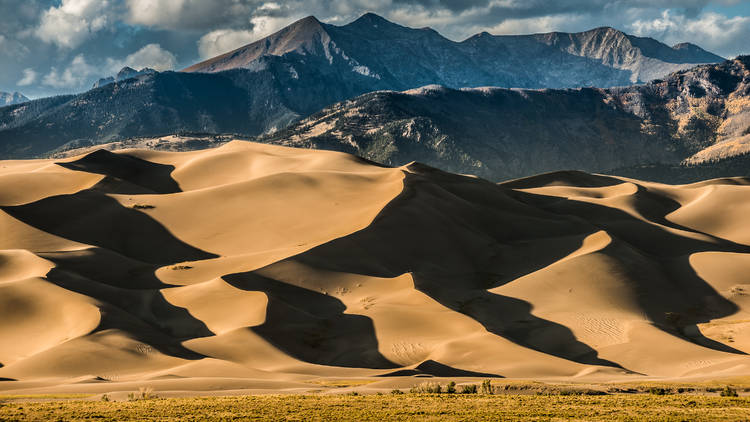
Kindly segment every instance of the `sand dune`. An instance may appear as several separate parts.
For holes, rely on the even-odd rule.
[[[600,380],[679,379],[750,375],[750,281],[750,233],[743,218],[750,207],[750,180],[720,179],[680,187],[577,172],[558,172],[497,184],[471,177],[449,174],[416,163],[388,169],[342,153],[293,149],[236,141],[208,151],[162,152],[143,150],[99,151],[60,160],[0,162],[0,373],[2,391],[114,391],[144,382],[184,391],[245,389],[303,391],[325,377],[350,377],[384,386],[402,384],[403,377],[422,376]]]

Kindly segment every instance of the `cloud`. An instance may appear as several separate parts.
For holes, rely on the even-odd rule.
[[[0,34],[0,55],[5,55],[17,60],[18,59],[29,54],[29,49],[15,39],[9,38],[2,34]]]
[[[23,70],[23,76],[17,83],[18,86],[28,86],[32,84],[36,81],[38,74],[31,68],[27,68]]]
[[[506,20],[497,25],[487,28],[487,31],[496,34],[517,34],[540,33],[545,33],[563,29],[567,27],[574,27],[579,21],[581,17],[571,14],[546,16]]]
[[[174,54],[169,51],[164,49],[158,44],[153,43],[145,46],[121,60],[107,59],[106,69],[110,72],[115,73],[123,67],[128,66],[138,70],[148,67],[158,71],[173,70],[176,66],[177,60]]]
[[[678,14],[670,10],[664,10],[659,17],[651,19],[639,19],[628,25],[628,29],[636,35],[653,37],[670,44],[687,41],[692,42],[710,50],[714,50],[726,56],[750,53],[750,47],[746,40],[750,39],[750,17],[744,16],[728,17],[721,14],[710,12],[704,12],[693,18]]]
[[[246,25],[254,10],[261,6],[260,2],[255,0],[127,0],[127,19],[129,23],[164,29],[186,30],[203,29],[214,29],[218,27],[234,27]]]
[[[87,63],[83,54],[79,54],[73,59],[68,67],[60,72],[56,67],[52,67],[50,72],[44,76],[42,83],[47,86],[60,89],[74,89],[83,87],[89,81],[90,77],[98,73],[96,68]]]
[[[347,24],[365,12],[374,12],[400,24],[417,28],[430,26],[448,38],[459,41],[482,31],[498,34],[512,34],[555,31],[578,32],[601,26],[610,26],[638,35],[652,37],[670,44],[687,41],[727,57],[742,53],[750,54],[750,11],[747,0],[375,0],[0,0],[0,77],[0,86],[17,87],[36,96],[56,94],[87,86],[91,79],[76,87],[70,87],[84,78],[73,73],[65,75],[80,54],[91,73],[90,78],[112,75],[118,66],[151,67],[162,69],[183,67],[248,44],[304,16],[313,15],[325,22],[337,25]],[[32,69],[39,73],[30,85],[17,85],[25,79],[24,69]],[[77,66],[86,69],[79,60]]]
[[[289,24],[295,18],[281,18],[265,16],[259,16],[251,18],[252,30],[242,30],[222,29],[209,32],[200,38],[198,42],[198,48],[199,54],[202,59],[207,59],[236,49],[271,34]]]
[[[109,4],[107,0],[63,0],[58,7],[51,7],[42,14],[40,23],[35,32],[36,36],[44,42],[52,43],[65,48],[75,48],[95,33],[105,28],[110,23],[107,14]]]

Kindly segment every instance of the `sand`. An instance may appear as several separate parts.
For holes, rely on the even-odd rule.
[[[443,172],[415,163],[398,168],[382,167],[350,155],[233,141],[215,149],[187,152],[142,150],[98,151],[56,160],[0,161],[0,391],[19,393],[128,391],[143,385],[170,392],[308,392],[329,384],[384,390],[413,385],[425,377],[460,379],[496,377],[571,382],[621,382],[647,380],[701,380],[750,375],[750,227],[744,221],[750,206],[750,180],[720,179],[690,185],[672,186],[577,172],[557,172],[499,184]]]

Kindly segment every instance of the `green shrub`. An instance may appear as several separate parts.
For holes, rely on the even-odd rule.
[[[393,389],[391,392],[392,395],[400,395],[405,393],[399,389]]]
[[[482,382],[480,390],[482,395],[483,394],[492,394],[494,393],[494,389],[491,383],[491,380],[487,379]]]
[[[659,387],[652,387],[648,389],[648,393],[655,395],[666,395],[671,393],[672,392],[668,389]]]
[[[725,397],[738,397],[738,395],[737,391],[729,386],[727,386],[720,392],[720,396]]]
[[[456,383],[453,381],[451,381],[446,387],[446,388],[445,392],[451,394],[457,393],[456,392]]]
[[[477,385],[475,384],[469,384],[467,385],[463,385],[460,392],[462,394],[477,394]]]
[[[411,393],[424,394],[439,394],[442,392],[442,388],[439,383],[433,382],[428,382],[412,387],[410,391]]]
[[[139,395],[141,399],[146,400],[156,397],[153,394],[153,388],[151,387],[139,387]]]

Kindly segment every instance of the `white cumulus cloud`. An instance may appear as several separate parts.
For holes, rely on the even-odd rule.
[[[110,72],[115,73],[123,67],[127,66],[139,70],[147,67],[159,71],[173,70],[177,64],[177,60],[174,54],[163,48],[158,44],[153,43],[145,46],[121,60],[113,59],[107,59],[106,69]]]
[[[43,41],[67,48],[75,48],[93,35],[107,26],[110,20],[107,14],[109,6],[108,0],[63,0],[60,5],[51,7],[42,13],[40,23],[35,32],[36,36]]]
[[[17,83],[18,86],[28,86],[32,84],[36,81],[38,75],[36,71],[31,68],[27,68],[23,70],[23,76]]]
[[[71,62],[67,68],[60,70],[56,67],[52,67],[50,72],[44,76],[42,83],[53,88],[64,89],[71,89],[80,88],[86,84],[92,76],[97,74],[98,70],[87,62],[83,54],[78,54]]]
[[[257,8],[257,2],[250,0],[127,0],[127,18],[130,23],[135,24],[165,29],[206,29],[215,28],[231,24],[235,26],[246,24],[253,11]]]

